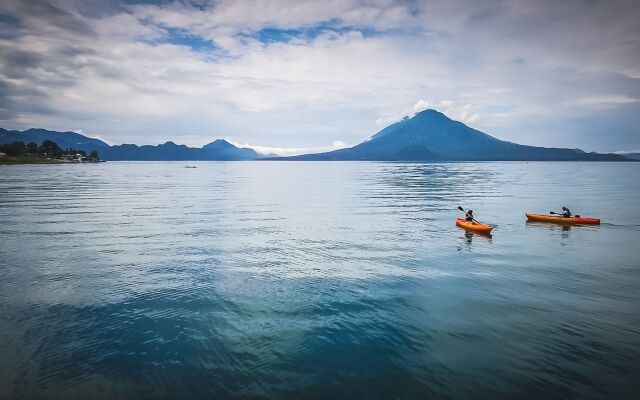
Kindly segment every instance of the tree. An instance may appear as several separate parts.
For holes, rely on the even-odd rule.
[[[2,147],[2,151],[6,153],[7,155],[12,156],[18,156],[24,153],[25,149],[26,148],[24,143],[20,141],[15,141],[11,143],[3,145]]]
[[[89,158],[96,160],[99,160],[99,156],[97,151],[95,150],[94,150],[89,154]]]
[[[62,151],[58,145],[58,144],[50,140],[44,140],[40,146],[39,147],[39,152],[43,154],[45,154],[50,157],[56,157],[62,154]]]
[[[38,146],[36,143],[32,142],[26,145],[26,152],[29,154],[34,154],[38,153]]]

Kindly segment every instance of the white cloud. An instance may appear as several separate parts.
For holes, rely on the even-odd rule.
[[[469,104],[460,105],[453,101],[449,100],[442,100],[434,102],[421,99],[420,98],[412,107],[406,108],[397,114],[378,118],[375,124],[385,126],[398,121],[405,117],[411,117],[427,109],[434,109],[446,114],[449,118],[457,120],[467,124],[471,124],[479,120],[479,116],[478,112],[473,110],[473,107]]]
[[[305,154],[320,153],[344,148],[351,147],[343,141],[338,140],[334,141],[331,146],[301,147],[275,147],[255,145],[244,143],[235,142],[232,138],[225,138],[228,142],[233,144],[238,147],[245,148],[250,148],[262,154],[266,155],[291,156]]]
[[[638,8],[623,2],[618,7],[600,3],[584,8],[578,0],[541,4],[535,1],[468,4],[457,0],[408,3],[390,0],[274,1],[219,1],[201,9],[184,2],[116,7],[114,12],[81,16],[83,2],[68,0],[51,2],[59,11],[36,12],[27,2],[2,2],[3,12],[18,15],[22,26],[19,37],[0,40],[0,124],[9,127],[45,126],[54,130],[82,126],[84,131],[112,142],[156,143],[169,139],[198,146],[224,135],[246,143],[269,143],[277,149],[322,148],[335,137],[356,144],[386,125],[427,108],[435,108],[451,117],[509,140],[537,144],[570,142],[575,148],[575,134],[589,128],[575,125],[564,132],[557,130],[558,118],[568,121],[601,112],[611,119],[622,110],[637,110],[640,93]],[[218,47],[213,53],[200,52],[178,42],[171,44],[170,27],[214,41]],[[317,30],[311,34],[303,30],[290,41],[261,42],[252,35],[264,28]],[[640,145],[632,118],[615,133],[618,141],[634,147]],[[541,122],[545,124],[540,134],[530,134]]]
[[[576,103],[580,105],[593,107],[596,108],[612,108],[621,105],[632,103],[640,102],[640,98],[635,98],[627,96],[621,95],[601,95],[599,96],[591,96],[577,99]]]

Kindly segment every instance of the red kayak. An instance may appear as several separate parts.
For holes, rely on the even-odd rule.
[[[526,216],[528,220],[534,221],[549,222],[567,224],[600,224],[600,219],[593,218],[575,217],[566,217],[550,215],[532,214],[527,213]]]

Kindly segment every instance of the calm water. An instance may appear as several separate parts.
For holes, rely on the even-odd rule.
[[[274,162],[199,162],[196,169],[184,169],[184,163],[113,162],[96,165],[0,166],[0,398],[167,398],[338,398],[351,399],[640,398],[640,163],[501,163],[433,164]],[[545,212],[565,205],[584,216],[602,217],[600,227],[570,227],[525,223],[524,211]],[[454,225],[457,205],[474,208],[478,219],[497,225],[493,237],[469,236]]]

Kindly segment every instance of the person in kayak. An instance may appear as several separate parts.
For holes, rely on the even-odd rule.
[[[465,215],[465,221],[474,223],[478,223],[478,221],[476,221],[473,215],[473,209],[472,211],[471,209],[467,211]]]
[[[564,218],[570,218],[572,217],[572,213],[571,212],[567,207],[563,206],[561,216]]]

